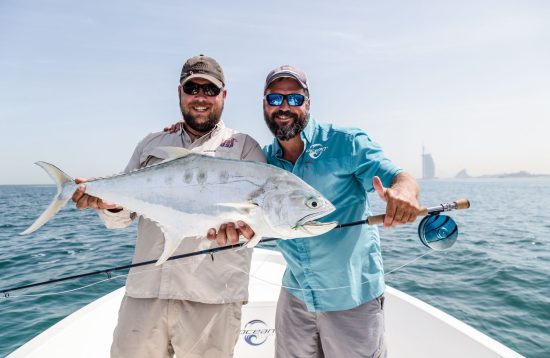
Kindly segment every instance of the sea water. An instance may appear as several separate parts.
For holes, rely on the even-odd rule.
[[[422,206],[431,206],[465,197],[471,200],[471,209],[449,213],[458,224],[459,241],[447,251],[433,252],[386,276],[387,283],[442,310],[528,357],[550,357],[550,178],[523,178],[519,179],[476,179],[420,181]],[[79,211],[70,203],[42,228],[28,237],[17,235],[33,222],[51,201],[56,191],[54,186],[0,186],[0,290],[16,286],[123,265],[130,263],[134,245],[135,225],[123,230],[107,230],[92,210]],[[112,272],[113,278],[97,276],[20,291],[11,292],[9,297],[0,296],[0,357],[5,356],[70,313],[124,284],[124,271]],[[380,229],[385,271],[390,271],[426,253],[427,249],[417,240],[418,221],[411,225],[389,229]],[[371,197],[375,213],[384,212],[383,204],[374,193]]]

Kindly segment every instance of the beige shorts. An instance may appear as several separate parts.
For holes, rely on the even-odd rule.
[[[114,333],[111,349],[111,357],[130,358],[161,358],[172,357],[175,353],[178,358],[185,358],[232,357],[235,345],[239,335],[241,316],[241,303],[209,304],[189,301],[166,299],[143,299],[124,296],[119,312],[118,323]]]

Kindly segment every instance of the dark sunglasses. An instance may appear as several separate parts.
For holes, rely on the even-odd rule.
[[[267,102],[270,106],[281,106],[286,97],[287,103],[291,106],[301,106],[307,97],[301,94],[291,93],[293,94],[285,94],[272,93],[266,95],[265,98]]]
[[[182,85],[183,92],[189,95],[197,95],[202,88],[204,95],[212,97],[217,96],[221,92],[221,88],[219,88],[215,85],[211,83],[203,84],[199,84],[189,81]]]

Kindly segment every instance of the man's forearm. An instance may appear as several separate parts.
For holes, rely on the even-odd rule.
[[[413,195],[417,199],[419,198],[420,190],[416,179],[409,174],[405,172],[401,172],[395,176],[390,187],[393,189],[397,189],[400,191],[404,191],[409,193]]]

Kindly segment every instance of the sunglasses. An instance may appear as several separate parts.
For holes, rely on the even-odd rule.
[[[203,84],[199,84],[189,81],[182,85],[183,92],[189,95],[197,95],[201,89],[206,96],[212,97],[217,96],[221,92],[221,88],[219,88],[215,85],[211,83]]]
[[[265,98],[267,102],[270,106],[281,106],[286,97],[287,102],[289,106],[301,106],[307,97],[301,94],[294,93],[285,95],[276,93],[266,94]]]

